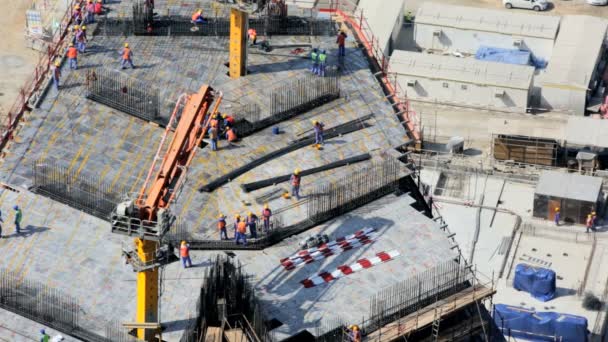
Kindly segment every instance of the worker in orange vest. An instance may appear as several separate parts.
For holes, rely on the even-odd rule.
[[[205,20],[202,15],[202,9],[198,9],[198,10],[194,12],[191,18],[192,19],[192,23],[201,24],[205,22]]]
[[[183,241],[181,242],[180,251],[180,255],[182,262],[183,267],[186,268],[193,266],[189,255],[189,245],[185,242],[187,241]]]
[[[246,234],[247,228],[247,224],[245,220],[239,220],[236,224],[235,222],[236,228],[235,244],[239,244],[240,240],[242,240],[244,245],[247,245]]]
[[[121,52],[122,56],[121,61],[121,68],[126,70],[126,66],[127,62],[134,70],[135,67],[132,62],[132,52],[130,48],[128,43],[125,43],[123,48]]]
[[[218,228],[221,240],[228,240],[226,225],[226,217],[222,214],[220,214],[218,218]]]
[[[341,31],[337,37],[336,43],[338,44],[338,56],[345,56],[345,41],[347,37],[346,33],[343,31]]]
[[[264,229],[266,233],[270,230],[270,219],[272,215],[272,212],[268,204],[264,204],[264,208],[262,212],[262,216],[264,225]]]
[[[301,172],[299,168],[296,168],[291,176],[290,181],[291,182],[292,196],[296,197],[297,200],[301,199],[299,193],[301,181],[300,171]]]
[[[230,127],[227,129],[226,136],[229,143],[229,146],[234,146],[234,142],[237,141],[238,138],[234,128],[232,127]]]
[[[77,62],[78,52],[76,48],[73,43],[69,43],[69,46],[66,53],[67,58],[68,58],[70,70],[71,69],[77,70]]]
[[[251,28],[248,31],[248,39],[253,43],[251,44],[256,45],[257,43],[257,32],[255,29]]]

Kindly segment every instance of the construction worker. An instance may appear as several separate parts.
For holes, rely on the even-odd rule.
[[[264,204],[264,208],[262,212],[262,216],[264,225],[264,229],[266,233],[270,230],[270,219],[272,215],[272,212],[268,204]]]
[[[589,233],[592,228],[593,221],[592,216],[591,214],[588,214],[586,220],[586,233]]]
[[[313,127],[315,135],[315,145],[323,145],[324,143],[323,133],[324,131],[324,124],[316,120],[313,120]]]
[[[249,30],[248,28],[248,38],[252,43],[252,45],[256,45],[257,43],[257,32],[254,28],[250,28]]]
[[[131,67],[133,70],[135,67],[132,62],[132,55],[133,55],[128,43],[124,43],[124,47],[121,52],[122,57],[121,60],[121,67],[122,69],[126,69],[126,64],[128,63]]]
[[[322,50],[319,54],[318,56],[319,62],[318,75],[322,77],[326,76],[325,75],[326,65],[326,61],[327,57],[326,50]]]
[[[554,209],[555,213],[554,219],[556,227],[557,226],[559,226],[560,218],[560,209],[561,208],[557,207]]]
[[[41,329],[40,331],[41,335],[40,342],[50,342],[50,335],[47,334],[44,329]]]
[[[181,243],[180,250],[180,255],[183,267],[183,268],[187,268],[192,266],[192,263],[189,254],[189,246],[186,241],[182,241]]]
[[[218,128],[212,126],[209,130],[209,136],[211,143],[211,150],[213,151],[217,151],[218,149],[218,136],[219,138]]]
[[[205,22],[205,20],[202,15],[202,9],[198,9],[198,10],[194,12],[191,19],[192,19],[192,23],[199,24],[201,24]]]
[[[317,74],[318,68],[319,67],[318,60],[318,52],[317,48],[313,48],[313,49],[310,56],[311,60],[311,72],[315,74]]]
[[[72,16],[73,19],[76,24],[79,25],[82,23],[82,15],[81,8],[79,4],[76,4],[73,11]]]
[[[86,49],[86,36],[85,29],[86,31],[86,26],[82,26],[77,30],[75,35],[76,41],[76,45],[77,49],[80,53],[84,53]]]
[[[76,70],[77,68],[77,63],[78,51],[75,46],[74,48],[74,43],[69,43],[69,47],[68,47],[66,55],[68,59],[70,69],[72,69]]]
[[[22,221],[22,212],[20,208],[16,205],[12,208],[15,210],[15,219],[14,221],[17,234],[18,233],[20,233],[21,226],[20,225]]]
[[[247,246],[246,233],[247,228],[247,224],[244,219],[243,221],[239,221],[236,225],[237,226],[236,231],[235,243],[239,245],[240,240],[243,240],[243,244]]]
[[[592,230],[596,230],[595,229],[597,222],[597,216],[595,211],[594,210],[591,214],[592,218]]]
[[[52,67],[51,71],[53,83],[55,90],[58,91],[59,89],[59,83],[61,75],[60,68],[61,63],[60,60],[56,60],[53,67]]]
[[[345,41],[347,37],[346,33],[343,31],[342,31],[338,34],[336,42],[338,45],[338,56],[345,56]]]
[[[226,114],[223,114],[222,117],[224,122],[223,123],[224,127],[231,127],[235,124],[235,120],[234,117],[231,116]]]
[[[87,24],[94,23],[95,21],[94,17],[95,13],[95,5],[93,2],[93,0],[87,0],[86,10],[86,12],[87,10],[85,23]]]
[[[214,127],[219,129],[219,124],[220,120],[219,120],[220,118],[218,114],[214,114],[211,118],[209,123],[210,127]]]
[[[300,198],[299,193],[301,181],[300,170],[299,168],[296,168],[290,178],[291,186],[292,192],[291,190],[291,195],[296,197],[297,200],[301,199]]]
[[[413,20],[413,16],[412,12],[408,10],[405,15],[405,19],[404,17],[406,23],[411,23]]]
[[[354,342],[361,342],[361,334],[358,326],[356,325],[352,325],[347,329],[348,331],[348,335],[350,340]]]
[[[220,214],[218,218],[218,228],[221,240],[228,240],[226,224],[226,217],[222,214]]]
[[[249,211],[246,219],[246,223],[249,228],[251,236],[251,238],[257,238],[257,224],[258,218],[254,213],[250,212]]]
[[[241,218],[239,214],[236,214],[235,217],[235,222],[233,226],[234,230],[234,231],[235,240],[237,235],[238,229],[237,231],[238,225],[241,221]]]
[[[238,140],[238,138],[235,130],[233,127],[229,127],[226,132],[226,137],[230,146],[235,146],[234,142]]]
[[[94,11],[95,15],[101,15],[103,11],[103,9],[102,0],[97,0],[94,7]]]

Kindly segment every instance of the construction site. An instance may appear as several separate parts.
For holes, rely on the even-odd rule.
[[[182,342],[347,341],[606,341],[608,307],[608,247],[605,192],[608,105],[605,7],[594,7],[581,0],[556,3],[545,12],[527,12],[484,1],[323,0],[37,0],[0,9],[20,27],[18,33],[8,31],[0,66],[6,77],[0,85],[0,323],[0,341],[177,341]],[[588,37],[583,59],[575,35],[580,33]],[[11,43],[24,35],[24,43]]]

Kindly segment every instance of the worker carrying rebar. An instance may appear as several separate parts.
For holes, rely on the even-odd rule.
[[[95,21],[94,17],[95,13],[95,5],[93,1],[94,0],[87,0],[86,10],[86,12],[87,10],[85,23],[88,24],[94,23]]]
[[[559,226],[560,218],[560,209],[561,208],[557,207],[554,209],[555,213],[554,217],[555,225],[558,226]]]
[[[133,64],[132,60],[133,54],[130,48],[128,43],[124,43],[124,47],[121,52],[121,67],[122,69],[126,69],[127,62],[131,67],[133,70],[135,67]]]
[[[250,212],[249,211],[246,219],[246,223],[249,228],[250,234],[251,234],[251,238],[257,238],[257,225],[258,217],[254,213]]]
[[[94,7],[94,11],[95,15],[101,15],[103,11],[103,7],[102,0],[97,0]]]
[[[318,56],[319,64],[317,75],[324,77],[325,75],[326,67],[326,63],[327,57],[326,50],[322,50],[319,54]]]
[[[315,145],[323,145],[324,143],[324,124],[320,122],[317,120],[313,120],[313,127],[315,135]]]
[[[186,241],[182,241],[181,243],[180,250],[180,255],[183,267],[183,268],[187,268],[192,266],[192,263],[189,254],[189,246]]]
[[[74,45],[74,43],[69,43],[69,46],[66,53],[66,56],[68,59],[70,69],[72,69],[76,70],[77,68],[77,63],[78,51]]]
[[[243,220],[239,220],[236,224],[236,231],[235,242],[237,245],[240,244],[241,239],[243,241],[243,245],[247,245],[246,233],[247,229],[247,223]]]
[[[15,211],[15,220],[14,218],[15,229],[18,234],[20,233],[22,219],[23,217],[22,211],[19,207],[19,206],[15,205],[13,208]]]
[[[56,60],[53,67],[51,71],[52,75],[53,84],[56,91],[60,90],[59,89],[59,85],[61,74],[60,68],[61,64],[61,62],[60,60]]]
[[[338,45],[338,56],[345,56],[345,41],[347,37],[346,33],[343,31],[342,31],[338,34],[336,42]]]
[[[253,44],[251,45],[256,45],[257,43],[257,31],[253,28],[249,28],[248,31],[248,40]]]
[[[226,221],[226,217],[222,214],[220,214],[218,218],[218,222],[217,224],[220,236],[220,240],[228,240],[227,230],[226,225],[227,227]]]
[[[41,329],[40,332],[41,335],[40,342],[50,342],[51,336],[46,333],[45,329]]]
[[[193,13],[191,18],[192,23],[199,24],[201,24],[205,22],[205,20],[202,14],[203,12],[203,10],[202,9],[198,9]]]
[[[272,215],[272,212],[267,203],[266,202],[262,211],[262,216],[263,220],[265,234],[266,232],[267,234],[270,229],[270,219]]]
[[[315,74],[317,74],[319,66],[318,57],[318,52],[317,48],[313,48],[310,55],[311,61],[311,67],[310,71]]]
[[[300,198],[299,192],[300,190],[301,178],[300,174],[301,170],[298,168],[296,168],[290,178],[291,186],[292,192],[291,190],[291,195],[295,197],[298,201]]]
[[[361,333],[359,327],[356,325],[352,325],[346,330],[348,330],[348,334],[350,341],[357,342],[361,342]]]

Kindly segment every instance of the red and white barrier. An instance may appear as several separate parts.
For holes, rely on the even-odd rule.
[[[337,239],[321,245],[321,246],[300,251],[288,258],[281,259],[280,261],[282,266],[288,271],[300,266],[324,259],[332,255],[336,255],[348,250],[372,243],[374,238],[374,228],[368,228],[358,231],[353,234],[343,237]]]
[[[399,251],[394,250],[387,252],[380,252],[374,257],[361,259],[357,261],[349,266],[346,265],[338,266],[336,270],[330,273],[328,272],[322,272],[317,275],[301,281],[301,282],[305,288],[310,288],[321,284],[330,282],[358,271],[392,260],[400,255]]]

